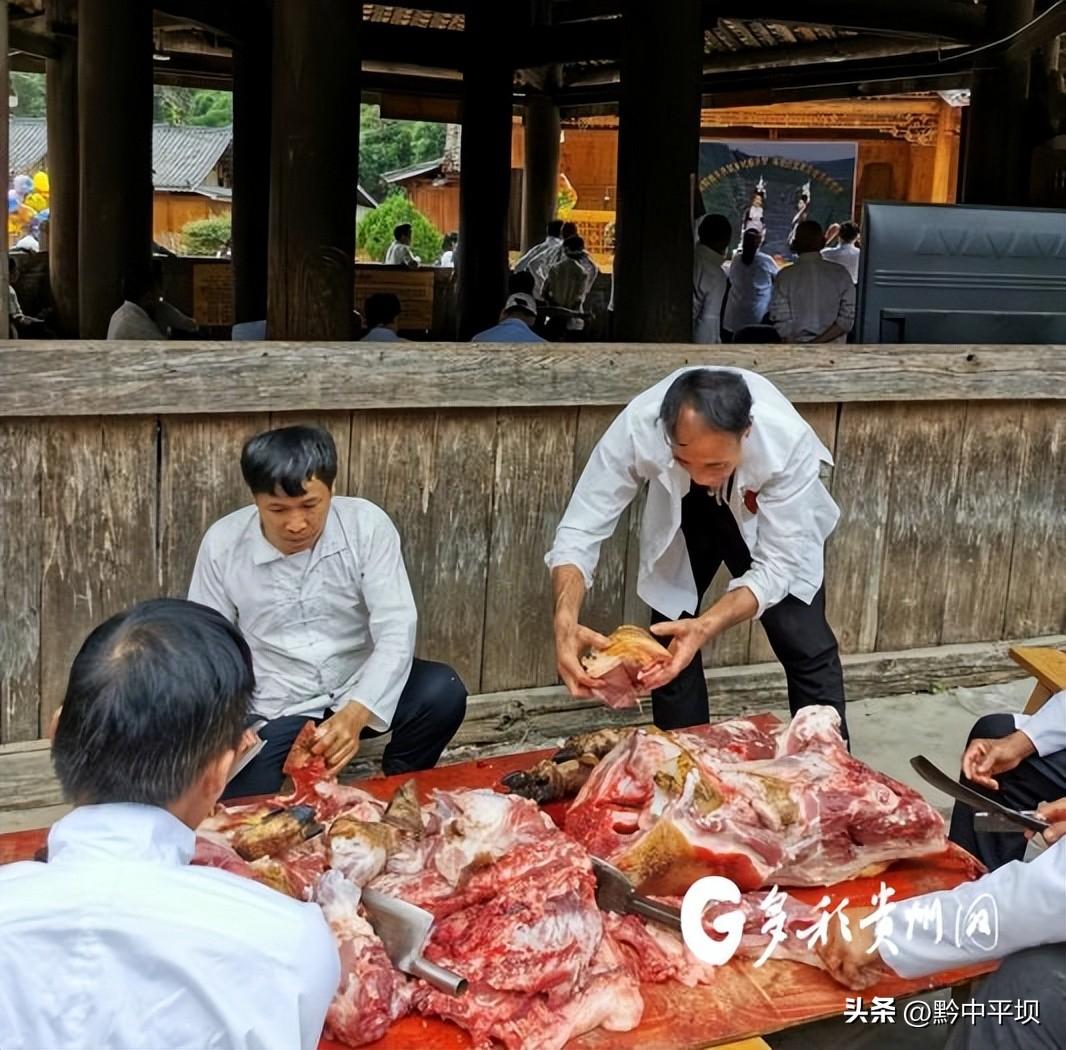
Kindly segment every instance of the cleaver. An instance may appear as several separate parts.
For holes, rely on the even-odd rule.
[[[381,941],[390,960],[400,971],[424,980],[436,989],[454,995],[461,995],[467,989],[467,980],[423,957],[422,952],[431,930],[434,919],[431,913],[413,904],[371,889],[363,889],[361,899],[371,925]]]

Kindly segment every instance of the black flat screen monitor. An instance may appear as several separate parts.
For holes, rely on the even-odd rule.
[[[858,341],[866,343],[992,343],[1037,344],[1066,343],[1066,211],[885,202],[864,204],[859,279]]]

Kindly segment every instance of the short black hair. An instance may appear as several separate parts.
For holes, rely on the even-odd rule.
[[[138,268],[127,270],[122,277],[122,293],[124,300],[136,303],[153,290],[158,290],[159,284],[159,275],[151,268]]]
[[[553,219],[547,223],[547,236],[560,237],[564,225],[563,220],[557,219]]]
[[[583,238],[575,234],[566,238],[563,243],[563,247],[566,252],[579,252],[584,251],[585,245]]]
[[[371,328],[384,324],[391,324],[400,314],[402,309],[401,302],[396,294],[384,293],[375,293],[368,297],[365,305],[367,326]]]
[[[698,228],[698,237],[701,243],[708,245],[721,244],[728,245],[732,239],[732,226],[730,222],[724,215],[713,213],[703,217]]]
[[[563,222],[560,233],[564,240],[568,237],[576,235],[578,232],[578,227],[576,223],[572,221]]]
[[[855,223],[851,221],[846,221],[840,225],[838,236],[841,242],[846,243],[851,243],[855,241],[860,233],[860,227]]]
[[[527,270],[510,273],[508,280],[508,294],[522,293],[533,294],[535,289],[535,279],[533,273]]]
[[[107,620],[91,632],[74,659],[51,750],[54,769],[67,798],[77,804],[130,803],[163,806],[176,800],[191,786],[213,758],[238,745],[248,719],[255,682],[251,653],[240,631],[215,609],[181,599],[163,598],[143,602]]]
[[[241,456],[241,468],[244,479],[253,494],[275,494],[279,488],[288,496],[304,495],[306,481],[316,478],[331,488],[337,474],[337,450],[331,434],[323,428],[311,426],[289,426],[264,432],[253,437],[244,445]]]
[[[683,408],[693,408],[709,428],[741,436],[749,427],[751,420],[752,398],[747,384],[738,373],[716,369],[695,369],[685,372],[673,381],[664,396],[659,415],[668,436],[673,440],[678,419]]]
[[[409,223],[401,223],[394,227],[394,239],[398,240],[402,235],[412,233],[412,225]]]

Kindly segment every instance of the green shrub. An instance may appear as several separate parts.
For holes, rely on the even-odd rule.
[[[401,190],[387,198],[365,216],[357,230],[357,245],[372,260],[383,261],[388,248],[393,241],[393,228],[401,223],[408,222],[412,225],[412,251],[425,264],[432,264],[439,258],[443,235],[408,199]]]
[[[198,256],[214,256],[231,235],[231,221],[227,215],[189,221],[181,228],[181,245],[183,254]]]

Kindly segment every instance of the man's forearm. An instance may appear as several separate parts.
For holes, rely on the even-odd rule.
[[[699,617],[708,630],[708,637],[712,638],[734,625],[751,619],[758,611],[758,602],[753,592],[746,585],[729,591]]]
[[[563,564],[552,569],[553,600],[553,614],[556,622],[577,623],[580,613],[586,588],[584,578],[581,572],[576,566]]]

